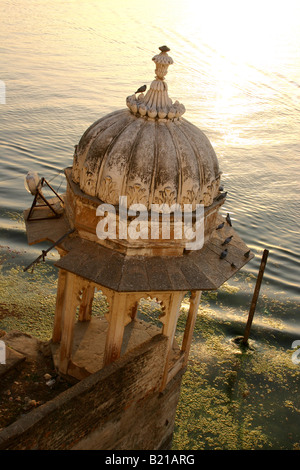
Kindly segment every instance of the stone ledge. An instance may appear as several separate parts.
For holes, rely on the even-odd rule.
[[[6,363],[4,364],[0,364],[0,378],[12,369],[14,368],[20,363],[26,360],[26,356],[14,350],[6,344]],[[6,340],[4,339],[6,338],[2,337],[2,341]]]
[[[101,421],[104,426],[112,419],[117,419],[124,409],[150,394],[158,393],[162,372],[161,364],[158,360],[165,350],[167,338],[161,334],[155,336],[145,343],[129,352],[118,360],[66,390],[56,397],[30,412],[0,432],[0,449],[5,450],[29,449],[36,448],[53,450],[71,448],[75,442],[89,435],[96,423]]]

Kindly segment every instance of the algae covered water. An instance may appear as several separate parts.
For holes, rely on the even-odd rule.
[[[23,267],[39,255],[43,246],[28,247],[22,213],[33,201],[25,190],[23,180],[28,170],[34,170],[51,181],[55,189],[63,191],[65,183],[61,170],[72,164],[73,148],[87,127],[97,119],[114,110],[125,108],[125,101],[142,83],[150,84],[155,74],[151,59],[161,45],[168,44],[174,62],[167,76],[170,97],[183,103],[187,109],[185,117],[205,132],[215,149],[223,175],[222,182],[228,194],[222,213],[230,212],[235,229],[257,256],[217,291],[203,293],[194,335],[189,366],[184,378],[177,414],[173,448],[181,449],[299,449],[300,441],[299,357],[291,346],[300,336],[299,311],[299,249],[300,63],[300,7],[297,1],[277,2],[224,2],[213,0],[207,5],[200,2],[166,1],[163,5],[157,0],[146,5],[136,1],[81,1],[3,0],[0,6],[0,81],[5,84],[5,104],[0,104],[0,243],[1,247],[0,328],[27,331],[44,339],[49,338],[52,329],[57,275],[54,252],[32,272],[23,273]],[[251,349],[243,350],[232,340],[243,334],[263,248],[270,252],[250,337]],[[183,304],[177,334],[180,342],[189,297]],[[145,303],[140,314],[149,318],[156,306]],[[104,308],[103,299],[97,298],[95,310],[101,313]]]

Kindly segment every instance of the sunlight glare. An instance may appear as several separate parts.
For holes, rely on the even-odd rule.
[[[240,62],[253,63],[261,66],[273,63],[276,58],[280,59],[281,52],[280,43],[283,36],[288,36],[292,38],[295,28],[299,28],[300,4],[298,0],[277,1],[263,0],[254,0],[250,2],[233,0],[223,1],[213,0],[204,4],[196,0],[192,0],[185,5],[190,11],[189,18],[191,22],[190,29],[196,28],[204,41],[221,55],[225,56],[230,60]]]

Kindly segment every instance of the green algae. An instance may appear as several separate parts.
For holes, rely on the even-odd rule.
[[[23,271],[23,267],[14,265],[8,264],[0,266],[0,289],[1,295],[0,308],[4,311],[5,315],[2,314],[0,309],[0,328],[7,331],[13,329],[32,334],[42,340],[46,340],[50,337],[53,325],[56,297],[57,276],[53,273],[53,268],[47,264],[42,264],[32,273],[27,273]]]
[[[92,315],[96,317],[104,317],[109,311],[109,305],[106,298],[103,294],[101,290],[95,292],[93,301],[92,310]]]
[[[150,298],[142,298],[139,302],[137,312],[137,318],[150,323],[162,329],[162,323],[160,319],[163,315],[163,310],[162,306],[156,299]]]
[[[268,340],[257,342],[251,341],[252,349],[243,349],[233,342],[222,329],[222,323],[218,325],[213,311],[209,307],[200,306],[195,327],[194,340],[191,349],[188,368],[183,378],[181,394],[177,410],[173,442],[173,449],[215,450],[220,449],[232,450],[275,449],[298,449],[300,440],[300,405],[298,388],[299,376],[299,365],[295,365],[291,360],[291,351],[282,347],[270,345]]]

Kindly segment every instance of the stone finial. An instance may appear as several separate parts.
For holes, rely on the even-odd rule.
[[[161,54],[156,55],[151,59],[156,63],[156,67],[155,71],[156,75],[156,79],[163,80],[164,80],[165,76],[167,73],[169,65],[173,64],[173,59],[166,53],[171,50],[166,46],[161,46],[159,49],[161,50]]]
[[[155,80],[151,83],[150,88],[146,94],[140,93],[137,97],[135,93],[127,98],[126,103],[128,107],[134,114],[155,119],[178,119],[184,114],[185,110],[184,105],[175,100],[174,104],[168,95],[168,88],[167,84],[164,80],[167,73],[169,65],[173,64],[173,60],[167,53],[171,50],[165,45],[158,48],[161,52],[152,58],[156,65],[156,69],[155,70],[156,76]]]

